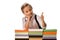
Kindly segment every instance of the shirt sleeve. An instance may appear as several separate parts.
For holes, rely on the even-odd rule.
[[[25,29],[25,25],[26,21],[25,23],[25,18],[22,18],[23,26],[24,30]]]

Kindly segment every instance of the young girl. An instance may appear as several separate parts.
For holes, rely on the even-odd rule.
[[[25,16],[23,19],[23,25],[25,29],[42,29],[46,28],[46,24],[44,20],[43,11],[41,17],[36,15],[37,14],[34,14],[32,9],[33,9],[31,5],[27,3],[24,3],[21,8],[22,11]]]

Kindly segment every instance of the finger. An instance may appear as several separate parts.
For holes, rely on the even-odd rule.
[[[43,11],[42,14],[43,16]]]
[[[41,15],[42,17],[43,15],[43,11]]]

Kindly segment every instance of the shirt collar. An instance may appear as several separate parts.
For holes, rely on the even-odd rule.
[[[34,17],[35,15],[34,12],[31,18],[31,21]],[[25,17],[26,22],[27,21],[27,17]]]

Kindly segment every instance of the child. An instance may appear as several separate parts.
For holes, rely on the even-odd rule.
[[[34,14],[32,9],[33,9],[31,5],[27,3],[24,3],[21,8],[22,11],[25,16],[23,19],[23,25],[25,29],[44,29],[46,26],[46,24],[44,20],[43,11],[41,17],[36,15],[37,14]]]

